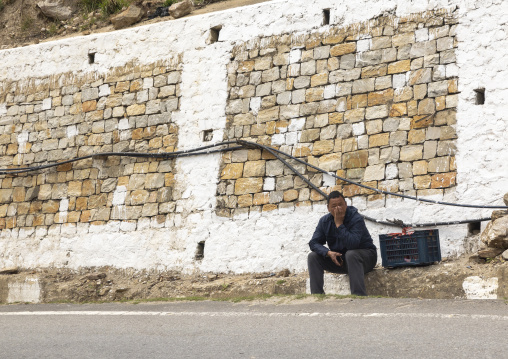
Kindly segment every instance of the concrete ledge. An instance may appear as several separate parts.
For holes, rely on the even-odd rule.
[[[230,297],[245,297],[266,294],[299,294],[310,293],[307,272],[293,274],[288,271],[277,273],[260,273],[237,275],[202,273],[186,276],[176,272],[150,273],[108,268],[89,268],[78,271],[62,269],[46,269],[35,272],[31,270],[7,275],[0,275],[0,303],[4,304],[17,302],[44,303],[59,301],[79,302],[90,301],[113,301],[127,299],[138,300],[159,298],[196,296],[213,298]],[[508,262],[493,264],[475,264],[463,259],[422,267],[405,267],[394,269],[377,268],[365,276],[368,295],[398,298],[453,299],[508,299]],[[346,295],[350,294],[348,275],[325,273],[325,292],[329,294]]]

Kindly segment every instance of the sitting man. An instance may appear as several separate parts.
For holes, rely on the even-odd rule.
[[[310,279],[311,294],[324,294],[324,270],[335,273],[344,273],[349,275],[351,294],[362,296],[367,296],[364,280],[364,275],[373,269],[377,262],[377,251],[363,218],[355,207],[347,206],[343,195],[337,191],[332,191],[327,200],[327,206],[329,213],[321,218],[309,244],[312,251],[308,257],[308,267]],[[329,248],[325,247],[326,242]]]

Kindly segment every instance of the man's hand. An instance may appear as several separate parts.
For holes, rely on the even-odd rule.
[[[343,265],[343,259],[341,258],[342,254],[338,252],[328,251],[327,254],[328,257],[331,258],[334,263],[335,264],[340,267]]]
[[[338,206],[333,208],[331,213],[334,218],[334,220],[336,227],[338,227],[343,224],[346,212],[346,206]]]

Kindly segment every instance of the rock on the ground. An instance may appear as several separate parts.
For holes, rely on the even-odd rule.
[[[493,221],[502,217],[507,216],[508,216],[508,210],[496,210],[492,212],[491,219]]]
[[[502,253],[502,258],[506,261],[508,261],[508,249],[506,250]]]
[[[494,258],[501,254],[505,250],[498,248],[487,248],[478,251],[478,256],[485,259],[488,258]]]
[[[115,29],[119,29],[127,27],[138,22],[142,19],[145,14],[145,10],[140,7],[134,5],[130,5],[126,10],[114,16],[110,19]]]
[[[168,10],[170,15],[176,19],[186,15],[192,12],[193,8],[192,2],[189,0],[184,0],[184,1],[171,5]]]
[[[489,222],[486,228],[481,235],[481,239],[488,247],[495,248],[508,249],[508,216],[504,216],[493,221]]]
[[[73,12],[71,7],[64,5],[61,1],[55,0],[48,0],[37,3],[37,5],[43,14],[48,17],[57,20],[66,20],[72,17]]]

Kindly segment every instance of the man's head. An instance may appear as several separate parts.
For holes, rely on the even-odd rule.
[[[345,212],[345,211],[347,207],[344,196],[338,191],[332,191],[328,196],[327,200],[327,204],[328,210],[331,214],[333,210],[338,207],[343,211]]]

